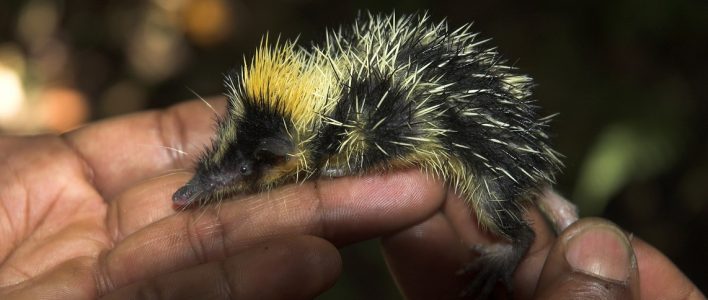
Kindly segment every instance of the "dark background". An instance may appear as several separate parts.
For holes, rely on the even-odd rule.
[[[382,1],[250,0],[56,1],[35,0],[29,1],[3,1],[0,5],[0,133],[61,132],[92,120],[149,108],[159,108],[200,95],[220,95],[222,75],[252,53],[265,32],[308,43],[322,37],[324,30],[352,21],[358,10],[401,13],[427,10],[435,21],[447,17],[452,28],[474,21],[473,29],[492,41],[509,61],[537,80],[536,96],[545,114],[560,113],[551,126],[556,146],[565,156],[566,170],[560,175],[557,190],[580,205],[582,214],[605,216],[657,247],[675,262],[704,292],[708,286],[706,271],[708,247],[708,98],[708,2],[699,0],[476,1]],[[329,299],[399,298],[380,256],[375,240],[343,249],[345,273],[336,287],[320,298]]]

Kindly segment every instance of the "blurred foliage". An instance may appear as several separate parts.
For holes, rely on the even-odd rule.
[[[536,95],[546,114],[561,112],[552,125],[558,150],[566,155],[566,171],[559,177],[558,190],[578,203],[583,214],[606,216],[661,249],[705,291],[708,287],[705,255],[708,251],[708,187],[708,107],[705,88],[708,80],[708,2],[696,0],[656,1],[625,0],[575,1],[394,1],[248,0],[56,1],[44,0],[12,1],[0,3],[0,133],[29,133],[67,130],[84,122],[148,108],[162,107],[198,95],[221,94],[221,75],[250,55],[264,33],[271,32],[306,43],[320,39],[324,30],[352,20],[358,10],[411,12],[428,10],[435,20],[447,17],[452,27],[475,21],[473,28],[493,41],[511,62],[537,79]],[[321,299],[392,298],[396,293],[373,241],[343,250],[346,272],[339,284]]]

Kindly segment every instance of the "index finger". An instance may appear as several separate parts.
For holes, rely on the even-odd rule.
[[[108,231],[121,233],[116,245],[105,257],[106,280],[116,287],[142,279],[230,256],[254,244],[276,237],[302,234],[320,236],[337,245],[342,245],[379,236],[413,224],[435,212],[442,202],[446,190],[439,182],[432,180],[419,171],[413,169],[405,171],[359,177],[346,177],[329,180],[309,181],[300,185],[289,185],[260,194],[247,195],[235,201],[229,201],[197,210],[188,210],[157,221],[124,231],[119,227]],[[173,189],[155,189],[151,197],[166,199]],[[121,226],[130,220],[107,222]],[[116,200],[111,205],[121,205],[121,200]],[[145,213],[141,206],[139,214]]]
[[[163,110],[146,111],[97,122],[67,133],[62,136],[66,141],[86,163],[92,172],[95,187],[104,197],[108,197],[139,181],[164,173],[172,169],[188,168],[204,148],[213,133],[215,113],[221,113],[226,105],[224,99],[215,99],[207,102],[191,101],[179,104]]]

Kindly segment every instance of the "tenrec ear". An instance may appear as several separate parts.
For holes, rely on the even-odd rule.
[[[272,137],[274,138],[266,138],[262,139],[254,152],[254,157],[258,160],[270,163],[278,163],[283,162],[288,160],[292,153],[294,149],[294,147],[290,141],[284,139],[278,138]]]

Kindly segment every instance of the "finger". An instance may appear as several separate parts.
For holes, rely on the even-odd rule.
[[[135,283],[110,293],[103,299],[134,299],[138,298],[159,299],[311,299],[333,285],[341,270],[341,261],[337,248],[324,240],[310,236],[299,236],[268,241],[255,245],[222,261],[209,263],[163,275],[156,278]]]
[[[564,231],[550,251],[539,280],[536,295],[537,299],[574,299],[578,298],[595,299],[639,299],[639,276],[636,258],[630,242],[625,233],[613,224],[605,220],[594,218],[589,218],[577,222]]]
[[[460,239],[447,218],[441,213],[437,213],[424,222],[382,239],[383,254],[392,275],[399,289],[406,299],[454,299],[459,298],[460,293],[472,278],[458,274],[464,263],[472,261],[473,256],[471,251]]]
[[[203,102],[193,101],[182,103],[165,110],[142,112],[98,122],[62,135],[66,141],[85,161],[92,171],[94,182],[101,195],[111,195],[134,183],[170,170],[188,167],[204,148],[213,132],[214,111]],[[221,111],[225,105],[223,100],[210,101],[211,105]]]
[[[309,182],[299,185],[291,185],[262,194],[254,195],[212,206],[181,212],[134,232],[121,241],[106,258],[108,271],[117,286],[154,275],[220,259],[263,240],[283,235],[306,234],[321,236],[339,245],[389,233],[417,223],[433,214],[440,206],[445,193],[441,184],[428,178],[417,170],[409,170],[389,174]],[[165,190],[157,198],[169,203],[169,192]]]
[[[650,300],[657,299],[706,299],[704,294],[665,256],[655,248],[638,238],[634,237],[632,243],[637,260],[640,277],[641,299],[646,299]]]
[[[363,227],[359,223],[359,214],[374,221],[387,223],[381,230],[391,230],[391,224],[401,223],[387,218],[394,213],[405,215],[400,221],[410,225],[433,213],[440,205],[444,196],[444,191],[438,181],[430,180],[418,171],[411,169],[384,175],[373,175],[322,180],[290,185],[264,193],[251,195],[243,199],[233,200],[237,202],[251,202],[255,205],[261,201],[281,204],[271,214],[287,214],[300,208],[306,207],[311,216],[312,210],[317,209],[324,214],[315,217],[330,219],[334,222],[343,222],[338,228],[323,228],[323,230],[336,230],[340,228],[376,228],[377,223],[370,223]],[[170,199],[173,192],[192,176],[188,172],[179,172],[148,179],[119,194],[109,202],[108,217],[109,231],[113,233],[114,241],[119,242],[127,236],[165,217],[184,212],[201,217],[205,211],[200,208],[176,211]],[[327,235],[333,237],[346,237],[350,240],[359,240],[354,235],[330,231]],[[208,207],[218,212],[229,206],[230,201],[210,205]],[[339,244],[348,242],[342,239]],[[242,206],[238,205],[232,210]]]

